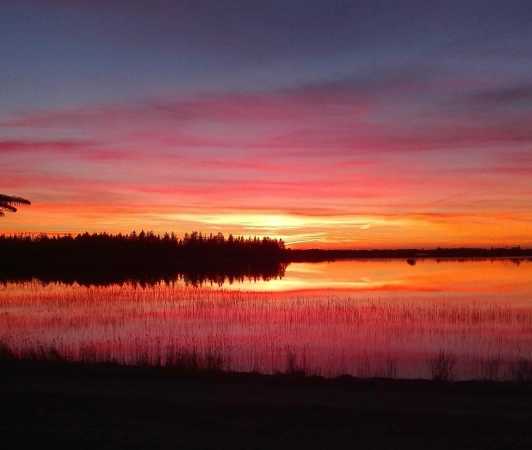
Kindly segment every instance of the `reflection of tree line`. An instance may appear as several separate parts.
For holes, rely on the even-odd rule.
[[[221,234],[205,235],[195,232],[180,238],[173,234],[156,235],[149,232],[134,233],[128,234],[83,234],[75,236],[0,236],[0,278],[18,280],[37,278],[47,282],[56,280],[94,284],[128,281],[137,281],[141,283],[182,280],[188,284],[199,285],[206,283],[220,284],[251,279],[269,280],[283,276],[286,266],[283,255],[285,250],[284,243],[280,240],[264,238],[225,237]]]
[[[463,261],[474,259],[510,258],[514,261],[530,258],[532,253],[519,247],[507,248],[464,248],[423,250],[415,249],[381,250],[300,250],[286,249],[283,240],[268,238],[223,237],[222,233],[207,235],[195,232],[180,238],[173,234],[156,235],[150,232],[133,233],[129,234],[82,234],[75,236],[0,236],[0,280],[25,280],[36,278],[45,281],[78,282],[84,284],[103,284],[128,281],[144,283],[181,280],[192,285],[233,283],[245,280],[267,280],[283,277],[287,266],[290,262],[316,262],[346,259],[404,259],[411,265],[424,258],[431,258],[440,261],[452,260]]]

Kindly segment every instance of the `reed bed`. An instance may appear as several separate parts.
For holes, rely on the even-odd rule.
[[[161,283],[145,287],[129,284],[94,287],[53,283],[6,283],[0,290],[0,341],[9,352],[19,358],[32,353],[46,355],[52,353],[65,360],[93,362],[104,361],[133,365],[186,366],[216,370],[298,373],[332,376],[347,374],[363,377],[458,379],[528,379],[532,360],[532,304],[465,298],[406,298],[379,296],[372,297],[335,292],[303,293],[274,293],[185,287],[178,283]]]

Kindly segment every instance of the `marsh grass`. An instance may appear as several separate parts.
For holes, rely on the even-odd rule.
[[[228,365],[223,354],[214,350],[205,354],[200,354],[192,349],[185,349],[179,348],[167,352],[165,360],[160,359],[154,360],[153,355],[138,352],[138,358],[130,362],[130,366],[149,368],[165,368],[172,372],[184,374],[203,373],[223,373]],[[80,363],[86,366],[94,366],[103,364],[122,365],[119,361],[113,358],[108,358],[88,348],[83,349],[80,353],[80,357],[74,360],[70,359],[55,348],[42,346],[21,352],[16,352],[4,343],[0,343],[0,363],[7,363],[16,361],[31,362],[38,362],[52,364],[61,364]]]
[[[7,284],[0,288],[0,341],[5,344],[0,350],[0,357],[54,358],[91,363],[103,361],[126,365],[171,366],[184,370],[251,371],[266,373],[319,374],[326,376],[346,374],[362,377],[458,379],[527,379],[527,366],[517,361],[530,361],[529,351],[532,347],[532,306],[474,300],[373,298],[324,292],[319,294],[250,292],[219,289],[186,288],[178,284],[159,283],[153,286],[115,285],[99,287],[28,282]]]
[[[480,379],[487,381],[496,381],[500,379],[502,375],[502,370],[504,363],[502,356],[497,355],[495,356],[484,360],[480,362]]]
[[[454,370],[456,365],[457,359],[455,355],[449,353],[444,350],[440,350],[435,356],[429,359],[429,363],[431,378],[436,381],[452,381],[454,378]]]
[[[301,354],[297,354],[297,352],[289,347],[286,347],[286,364],[285,369],[283,373],[292,376],[300,377],[307,376],[311,375],[307,363],[306,357],[306,353],[304,350]]]
[[[510,370],[511,380],[520,383],[532,383],[532,360],[530,359],[521,358],[518,360],[513,362],[510,366]]]
[[[0,343],[0,361],[12,361],[17,359],[17,357],[13,351],[9,348],[9,346],[4,343]]]

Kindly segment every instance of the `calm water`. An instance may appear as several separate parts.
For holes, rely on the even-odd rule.
[[[37,352],[52,348],[68,359],[111,360],[130,364],[139,363],[164,364],[175,359],[177,354],[193,354],[205,361],[214,358],[226,369],[272,373],[297,368],[307,372],[331,376],[345,373],[359,376],[430,377],[443,366],[450,368],[453,379],[479,378],[506,379],[514,377],[522,361],[532,361],[532,263],[506,260],[462,262],[423,260],[412,266],[401,260],[387,261],[347,261],[328,263],[297,263],[289,265],[283,278],[269,281],[248,281],[218,286],[188,287],[179,282],[142,287],[129,284],[92,287],[54,283],[44,285],[36,282],[0,284],[0,341],[16,353]]]

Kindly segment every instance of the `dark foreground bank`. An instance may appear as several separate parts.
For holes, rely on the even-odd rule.
[[[185,375],[159,369],[96,366],[30,361],[2,362],[0,386],[3,410],[0,431],[3,448],[27,448],[118,449],[122,448],[251,449],[325,449],[354,447],[366,449],[532,449],[532,388],[531,384],[469,382],[443,383],[424,381],[361,380],[346,378],[331,380],[311,377],[208,373]]]

